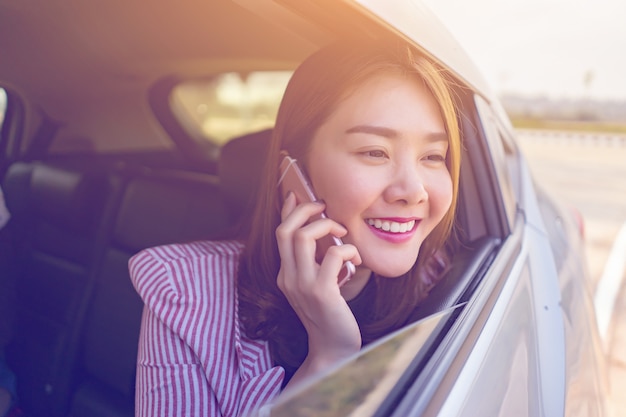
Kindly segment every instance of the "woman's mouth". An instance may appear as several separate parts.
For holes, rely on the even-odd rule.
[[[386,232],[390,233],[394,233],[400,234],[412,231],[415,227],[416,221],[415,219],[404,222],[386,219],[367,219],[366,222],[371,226],[376,229]]]

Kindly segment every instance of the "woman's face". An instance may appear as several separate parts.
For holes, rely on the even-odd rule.
[[[422,243],[444,216],[452,201],[452,183],[445,161],[449,141],[436,100],[421,82],[398,74],[389,74],[372,78],[342,102],[318,130],[313,138],[307,160],[307,169],[318,198],[325,201],[327,215],[347,228],[348,233],[343,240],[356,246],[363,261],[360,269],[369,269],[382,276],[395,277],[406,273],[415,263]]]

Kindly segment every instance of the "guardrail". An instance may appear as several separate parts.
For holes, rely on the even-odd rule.
[[[617,148],[626,147],[626,134],[615,134],[599,132],[585,132],[565,131],[551,130],[529,129],[515,129],[516,136],[519,140],[540,141],[547,141],[565,144],[576,144],[586,146],[590,146],[613,147]]]

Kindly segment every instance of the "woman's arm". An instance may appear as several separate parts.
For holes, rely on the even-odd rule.
[[[244,416],[279,395],[284,370],[272,366],[266,343],[241,338],[235,312],[236,298],[234,278],[240,250],[227,242],[199,242],[195,244],[162,246],[141,252],[130,260],[131,280],[145,303],[140,335],[137,365],[136,416],[222,416],[227,417]]]
[[[143,251],[131,258],[129,265],[131,279],[135,288],[145,303],[140,331],[137,362],[135,414],[142,417],[170,417],[186,415],[221,416],[215,397],[205,375],[204,370],[195,352],[181,335],[178,327],[173,325],[189,315],[189,309],[179,302],[181,298],[180,287],[174,282],[189,280],[172,273],[172,266],[167,260],[177,255],[177,247],[162,247]]]
[[[213,392],[207,380],[202,367],[191,348],[176,334],[160,321],[148,307],[144,307],[139,343],[137,362],[136,395],[136,407],[135,416],[140,417],[217,416],[222,415]]]

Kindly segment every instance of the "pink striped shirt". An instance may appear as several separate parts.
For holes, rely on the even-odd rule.
[[[131,280],[145,304],[142,320],[137,362],[136,416],[148,417],[163,416],[246,416],[279,395],[284,374],[283,368],[273,366],[267,342],[248,339],[241,331],[237,308],[236,273],[238,262],[243,246],[235,242],[195,242],[188,244],[179,244],[150,248],[135,255],[129,262]]]

